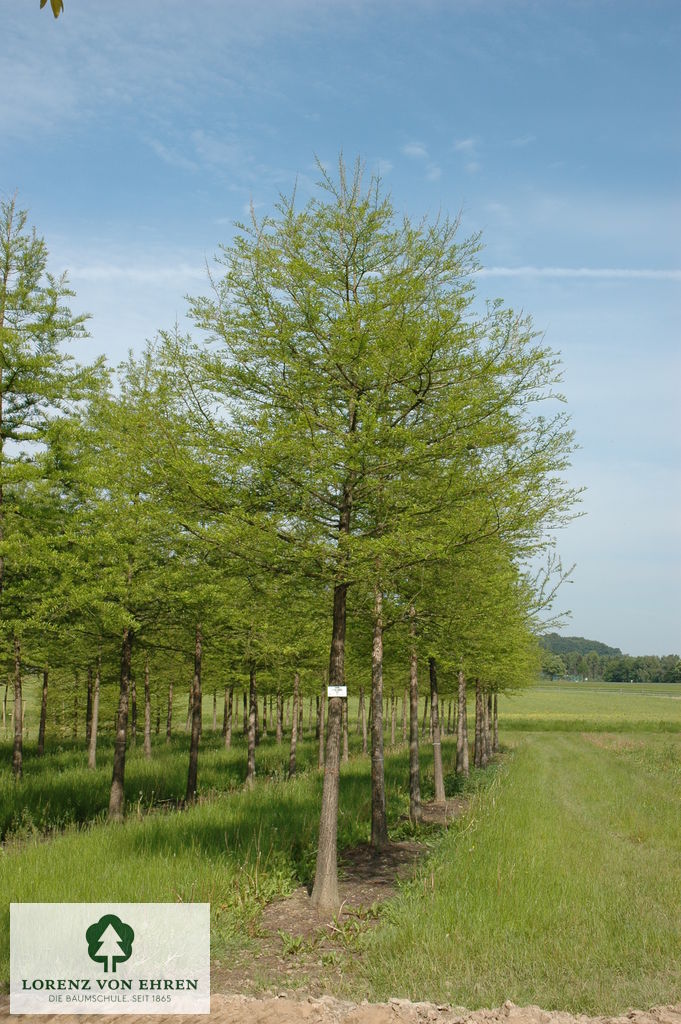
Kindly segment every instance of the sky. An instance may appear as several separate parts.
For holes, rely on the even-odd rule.
[[[333,167],[340,152],[380,175],[398,213],[414,217],[461,214],[461,237],[481,230],[484,247],[477,285],[481,299],[498,297],[529,314],[564,362],[564,392],[579,446],[567,479],[583,488],[582,516],[560,532],[557,546],[564,564],[576,566],[554,609],[572,613],[560,632],[600,640],[632,654],[681,652],[681,102],[681,4],[676,0],[226,0],[68,0],[58,21],[35,0],[0,0],[0,195],[17,197],[48,246],[52,271],[67,270],[76,295],[71,308],[91,313],[90,338],[73,347],[81,361],[105,353],[113,365],[185,316],[185,295],[207,292],[206,266],[253,204],[258,214],[271,212],[280,194],[312,195],[318,175],[314,159]]]

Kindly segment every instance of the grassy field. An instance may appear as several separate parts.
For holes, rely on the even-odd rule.
[[[590,684],[546,684],[499,701],[505,756],[498,767],[472,777],[470,811],[449,830],[426,835],[433,854],[385,910],[376,928],[350,943],[341,991],[362,998],[406,997],[442,1000],[471,1007],[532,1002],[551,1008],[607,1013],[679,1000],[681,981],[681,688]],[[268,739],[257,748],[260,779],[251,793],[242,790],[246,754],[240,737],[231,753],[223,751],[219,735],[207,731],[202,742],[199,780],[204,802],[185,813],[146,813],[153,801],[181,797],[185,788],[187,737],[179,733],[168,747],[161,737],[148,764],[139,747],[130,755],[127,778],[129,819],[124,827],[108,826],[100,820],[107,803],[111,760],[109,741],[103,740],[97,773],[88,773],[83,751],[66,740],[50,745],[42,766],[28,742],[23,783],[16,787],[9,774],[10,745],[0,749],[0,817],[10,837],[0,849],[0,979],[6,984],[8,969],[8,904],[16,900],[210,900],[212,907],[212,953],[224,961],[233,953],[257,948],[258,917],[264,904],[311,880],[314,864],[321,781],[313,738],[299,745],[300,777],[289,783],[284,777],[287,749]],[[358,738],[352,733],[353,758],[343,769],[339,830],[341,847],[367,841],[370,821],[369,762],[357,755]],[[397,749],[386,760],[391,838],[412,834],[402,817],[407,809],[405,750]],[[432,765],[428,743],[422,745],[425,797],[430,794]],[[451,773],[453,742],[443,746],[450,793],[459,785]],[[44,837],[49,826],[65,828],[62,834]]]

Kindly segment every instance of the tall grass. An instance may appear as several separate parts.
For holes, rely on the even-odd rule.
[[[495,1006],[508,999],[518,1004],[538,1003],[545,1008],[616,1014],[631,1006],[677,1001],[681,990],[681,772],[681,741],[676,737],[584,737],[572,734],[537,734],[524,738],[492,788],[480,793],[468,815],[449,832],[417,881],[405,887],[390,908],[387,921],[368,940],[353,983],[355,992],[378,1000],[393,996],[441,1000],[470,1007]]]

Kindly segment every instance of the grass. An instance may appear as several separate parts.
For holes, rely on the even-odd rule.
[[[472,806],[448,831],[422,833],[433,852],[414,882],[402,886],[375,928],[341,948],[344,995],[376,999],[398,996],[445,1001],[471,1007],[498,1005],[506,999],[560,1009],[607,1014],[677,1000],[681,985],[681,734],[681,688],[598,684],[545,685],[499,700],[503,739],[510,751],[501,766],[471,779]],[[104,824],[111,774],[111,739],[102,737],[97,772],[88,772],[82,741],[50,740],[43,760],[37,759],[33,742],[26,744],[25,777],[18,787],[11,779],[9,743],[0,748],[0,824],[9,838],[0,849],[0,986],[8,977],[8,909],[10,901],[134,901],[205,900],[210,902],[212,956],[223,960],[236,952],[257,951],[260,908],[311,880],[314,868],[321,784],[314,739],[306,738],[298,747],[299,777],[286,782],[287,742],[278,748],[271,736],[257,748],[259,778],[252,792],[244,791],[245,747],[239,736],[230,752],[208,727],[202,740],[199,768],[201,803],[182,813],[149,812],[160,801],[181,798],[186,782],[188,737],[181,731],[169,746],[154,737],[154,758],[147,763],[139,746],[129,754],[126,775],[128,819],[124,827]],[[370,827],[369,760],[353,756],[342,772],[339,829],[340,847],[367,841]],[[413,834],[403,817],[408,807],[406,752],[402,747],[386,757],[387,802],[392,839]],[[422,743],[423,798],[431,797],[432,761],[428,744]],[[454,745],[447,739],[442,752],[451,769]],[[447,780],[450,793],[459,785],[451,773]],[[351,749],[357,754],[358,738],[351,730]]]
[[[402,888],[382,925],[368,937],[346,991],[376,1000],[394,997],[435,1000],[472,1007],[500,1005],[507,998],[518,1004],[537,1003],[545,1008],[604,1014],[678,1001],[681,980],[681,741],[673,719],[668,732],[608,731],[579,734],[571,730],[505,734],[514,748],[491,787],[480,790],[468,814],[449,830],[416,881]],[[630,714],[637,724],[641,708],[610,696],[610,713],[621,726]],[[563,705],[565,694],[554,693],[555,705]]]
[[[273,770],[268,779],[263,773],[252,790],[228,789],[236,778],[242,779],[246,755],[242,743],[229,753],[222,749],[202,750],[199,764],[205,800],[182,813],[148,813],[132,800],[126,825],[108,825],[97,818],[85,827],[67,826],[64,832],[46,839],[33,822],[17,829],[0,849],[0,984],[7,984],[9,948],[8,926],[10,902],[207,901],[211,903],[211,956],[222,957],[235,948],[256,947],[258,913],[265,903],[313,880],[322,776],[316,769],[316,744],[310,739],[300,744],[298,762],[304,770],[293,781],[287,781],[280,770],[288,751],[268,739],[257,748],[260,771],[267,762]],[[369,759],[355,758],[343,766],[339,815],[339,846],[353,846],[370,838]],[[101,769],[101,780],[78,765],[69,765],[74,753],[63,750],[52,754],[66,779],[61,790],[54,767],[43,784],[52,801],[65,800],[64,793],[86,787],[107,797],[110,766]],[[399,819],[408,811],[404,755],[400,751],[386,756],[386,784],[390,828],[394,838],[411,833],[411,826]],[[158,762],[152,768],[155,786],[165,770],[170,774],[164,783],[169,791],[186,780],[186,750],[157,750]],[[423,768],[425,797],[432,796],[432,759],[424,749]],[[39,794],[39,766],[14,790]],[[127,779],[149,766],[134,754]],[[224,774],[223,791],[205,788]],[[91,809],[98,806],[99,796],[91,796]]]

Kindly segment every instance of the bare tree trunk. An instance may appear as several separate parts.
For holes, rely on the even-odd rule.
[[[428,719],[429,701],[427,697],[424,700],[424,708],[422,724],[421,732],[421,736],[425,738],[428,723]]]
[[[327,699],[326,687],[323,686],[320,703],[320,727],[318,751],[318,769],[323,768],[325,763],[325,711]]]
[[[431,712],[433,724],[433,751],[435,803],[445,803],[445,798],[441,746],[441,738],[436,666],[435,659],[430,656],[429,661],[430,689],[431,697]]]
[[[259,707],[258,706],[257,698],[256,696],[255,707],[255,743],[257,747],[259,745],[261,736],[260,721]]]
[[[299,719],[298,726],[298,734],[302,739],[303,733],[303,701],[301,697],[298,704],[298,715]]]
[[[92,693],[93,683],[91,666],[88,666],[87,679],[86,721],[86,746],[89,748],[91,730],[92,712]]]
[[[457,751],[456,772],[467,777],[469,773],[469,759],[467,725],[467,704],[466,683],[463,671],[459,669],[458,676],[458,704],[457,727]]]
[[[243,695],[243,736],[246,737],[248,736],[249,726],[249,714],[247,696],[246,692],[244,690]]]
[[[482,696],[480,679],[476,677],[475,684],[475,722],[474,745],[474,765],[477,769],[482,766]]]
[[[133,746],[136,744],[137,728],[137,707],[136,682],[135,673],[131,671],[130,676],[131,684],[131,742]]]
[[[186,732],[190,732],[192,713],[193,687],[193,681],[189,684],[188,700],[187,711],[186,728]]]
[[[497,693],[495,691],[493,701],[493,733],[492,752],[496,754],[499,750],[498,723]]]
[[[291,778],[295,775],[296,767],[296,754],[298,734],[298,727],[299,719],[298,710],[300,697],[299,694],[299,674],[297,671],[294,676],[293,705],[293,711],[289,763],[288,777]]]
[[[263,738],[267,738],[267,697],[266,694],[263,698],[262,726],[262,734]]]
[[[18,636],[15,632],[13,641],[14,651],[14,719],[13,772],[15,780],[21,779],[23,772],[23,708],[21,662],[21,644]]]
[[[49,671],[47,663],[43,671],[43,678],[41,700],[41,706],[40,721],[38,739],[37,756],[43,756],[44,752],[44,748],[46,725],[47,702],[48,688],[48,679]]]
[[[328,701],[328,734],[324,763],[324,775],[315,879],[311,897],[311,905],[321,912],[336,909],[339,905],[337,869],[337,835],[340,769],[340,749],[342,717],[342,697],[330,697]],[[347,582],[337,582],[334,587],[332,636],[330,653],[328,682],[330,686],[342,686],[344,682],[344,655],[345,651]],[[344,498],[345,504],[341,517],[341,532],[349,532],[350,506],[350,494],[346,492]]]
[[[452,713],[452,702],[450,699],[448,702],[448,710],[447,721],[446,734],[450,736],[452,729],[452,723],[451,719]]]
[[[288,697],[285,702],[285,726],[288,727],[290,723],[290,701]]]
[[[149,664],[148,652],[145,657],[144,686],[144,705],[145,709],[144,716],[144,742],[143,747],[145,756],[147,759],[151,758],[151,714],[150,691]]]
[[[402,720],[401,724],[402,730],[402,743],[406,743],[407,739],[407,716],[408,694],[408,688],[405,687],[403,694],[402,707]]]
[[[227,685],[224,688],[223,717],[222,730],[221,734],[223,739],[226,737],[227,729],[228,705],[228,693],[229,689]]]
[[[197,622],[195,630],[194,672],[192,691],[192,721],[187,785],[185,799],[186,804],[192,804],[196,802],[199,745],[202,721],[202,692],[201,679],[202,657],[202,639],[201,626]]]
[[[277,688],[276,701],[276,743],[281,745],[283,736],[283,701],[281,691]]]
[[[488,764],[492,754],[492,749],[490,727],[491,709],[492,699],[491,694],[483,693],[484,706],[483,727],[483,765],[486,766]]]
[[[409,720],[409,731],[410,755],[409,759],[410,771],[410,820],[415,824],[421,821],[420,778],[418,714],[418,669],[416,645],[415,610],[413,604],[409,610],[410,620],[410,627],[411,649],[410,657]]]
[[[396,742],[396,700],[393,692],[391,694],[390,704],[391,706],[391,747],[394,747]]]
[[[349,728],[348,705],[348,697],[343,698],[342,716],[343,732],[343,745],[342,762],[346,764],[349,760]]]
[[[249,703],[248,726],[247,771],[245,783],[249,788],[254,784],[255,778],[255,757],[256,735],[257,699],[256,676],[256,671],[255,664],[251,662],[249,677],[250,680],[249,687],[250,698]]]
[[[79,681],[77,672],[75,672],[74,677],[73,700],[72,732],[72,736],[74,740],[77,739],[78,731],[78,689]]]
[[[383,625],[382,606],[383,594],[377,585],[374,590],[374,624],[372,654],[372,722],[371,737],[372,745],[371,778],[372,813],[371,844],[374,848],[383,849],[388,843],[386,810],[383,739]]]
[[[114,751],[113,772],[108,815],[110,821],[123,821],[124,809],[124,784],[128,715],[130,679],[131,651],[133,638],[133,632],[128,626],[123,631],[120,679],[120,688]]]
[[[321,701],[318,693],[315,698],[316,704],[316,717],[315,738],[318,742],[320,737],[321,725]]]
[[[217,730],[217,695],[215,687],[213,690],[213,706],[212,727],[212,731],[214,734]]]
[[[98,655],[95,673],[92,708],[92,718],[89,747],[88,748],[88,768],[93,771],[96,767],[96,756],[98,733],[98,726],[101,676],[101,651]]]
[[[312,730],[313,714],[313,708],[314,702],[312,697],[310,697],[309,702],[308,709],[309,707],[308,716],[308,730],[311,735]]]
[[[168,743],[171,741],[172,731],[173,697],[173,684],[170,680],[168,691],[167,722],[166,720],[166,740]]]
[[[232,734],[233,702],[233,685],[225,688],[225,711],[224,734],[224,745],[226,749],[231,748]]]

